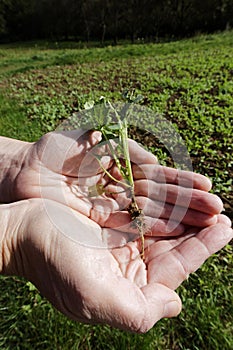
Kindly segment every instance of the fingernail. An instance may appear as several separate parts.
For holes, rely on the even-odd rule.
[[[181,309],[181,304],[174,300],[169,302],[165,305],[164,310],[164,317],[172,317],[176,316],[180,313]]]
[[[95,131],[92,133],[91,140],[92,145],[96,145],[97,144],[101,141],[102,137],[102,135],[100,131]]]

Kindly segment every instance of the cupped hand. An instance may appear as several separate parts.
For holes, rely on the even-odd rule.
[[[25,156],[20,172],[16,179],[14,192],[17,199],[36,198],[41,197],[54,200],[74,209],[104,227],[133,232],[127,207],[130,202],[124,189],[105,174],[95,156],[97,154],[102,156],[101,161],[104,166],[115,178],[121,180],[119,173],[108,151],[108,147],[104,144],[99,145],[102,135],[98,132],[84,132],[80,130],[59,133],[55,132],[44,135],[38,142],[31,144]],[[190,172],[159,166],[156,157],[139,146],[136,142],[129,140],[129,148],[135,181],[135,191],[138,204],[144,210],[146,226],[152,235],[175,235],[183,233],[187,225],[194,225],[202,227],[216,223],[216,215],[222,211],[222,203],[218,197],[208,193],[211,187],[210,181],[204,176]]]
[[[176,316],[181,310],[181,302],[178,296],[174,291],[189,274],[194,271],[211,255],[223,247],[233,236],[228,219],[219,214],[215,224],[203,229],[191,227],[179,237],[170,238],[164,237],[146,237],[145,261],[140,258],[140,240],[125,244],[122,248],[107,249],[103,238],[103,230],[98,224],[72,209],[59,203],[48,200],[33,199],[1,206],[1,213],[7,212],[7,228],[4,235],[5,239],[3,243],[4,255],[3,273],[8,274],[16,274],[25,277],[35,284],[42,294],[60,311],[73,320],[94,324],[105,323],[117,328],[140,333],[148,331],[160,318]],[[79,235],[93,237],[88,246],[79,241]],[[57,218],[56,222],[52,221],[50,214],[56,212]],[[125,237],[125,232],[116,231],[118,237]],[[72,238],[66,236],[66,226],[72,234]],[[110,231],[109,238],[114,237],[110,229],[105,229]]]

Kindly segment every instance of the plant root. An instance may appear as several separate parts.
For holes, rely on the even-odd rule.
[[[140,235],[141,243],[141,248],[140,257],[144,260],[145,240],[144,236],[146,231],[146,227],[145,222],[144,220],[145,216],[142,209],[139,208],[137,204],[134,195],[131,200],[131,202],[128,207],[127,210],[130,215],[132,221],[131,226],[137,229]]]

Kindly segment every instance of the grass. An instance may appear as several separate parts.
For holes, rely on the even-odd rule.
[[[44,133],[54,129],[65,118],[83,108],[84,103],[89,100],[97,101],[102,94],[112,100],[120,100],[120,93],[126,88],[131,88],[144,96],[144,104],[153,111],[161,114],[178,130],[186,145],[192,160],[194,170],[209,176],[213,182],[213,191],[222,197],[227,213],[232,216],[232,155],[233,131],[232,127],[233,113],[233,32],[228,32],[209,36],[201,36],[189,40],[160,44],[125,45],[89,48],[74,44],[31,43],[26,45],[0,45],[0,131],[1,135],[32,141],[36,140]],[[180,316],[174,319],[161,321],[145,335],[134,335],[105,326],[91,326],[79,324],[69,321],[55,310],[42,298],[31,284],[19,278],[0,277],[0,349],[98,349],[189,350],[209,350],[216,349],[227,350],[233,348],[233,308],[232,245],[228,245],[225,249],[208,260],[198,272],[192,275],[178,290],[183,302],[183,310]],[[156,153],[163,164],[170,164],[169,155],[164,145],[152,136],[155,131],[154,119],[149,117],[139,121],[141,127],[150,131],[146,137],[139,132],[137,139],[145,144],[151,151]]]

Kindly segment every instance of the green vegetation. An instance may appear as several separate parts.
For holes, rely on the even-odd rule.
[[[222,34],[198,37],[193,39],[164,44],[150,44],[110,46],[103,48],[51,47],[47,44],[16,46],[0,46],[0,131],[1,135],[34,141],[47,131],[54,130],[61,121],[84,107],[84,103],[91,100],[98,101],[101,95],[112,101],[121,101],[121,93],[127,88],[134,89],[136,94],[144,95],[144,105],[157,113],[161,113],[178,130],[186,145],[192,160],[194,170],[210,177],[213,182],[213,191],[222,197],[227,213],[232,216],[232,196],[233,92],[233,32],[227,32]],[[183,310],[180,316],[175,319],[161,321],[145,335],[134,335],[105,326],[92,326],[79,324],[69,321],[52,308],[38,293],[32,285],[19,278],[0,278],[0,349],[93,349],[194,350],[209,350],[216,349],[227,350],[233,348],[233,273],[233,252],[232,245],[228,245],[225,249],[211,258],[197,273],[193,274],[178,290],[183,302]],[[149,133],[146,135],[139,132],[136,139],[145,144],[152,152],[156,153],[162,163],[170,165],[169,155],[165,147]],[[153,121],[148,118],[143,121],[143,127],[153,131]]]

